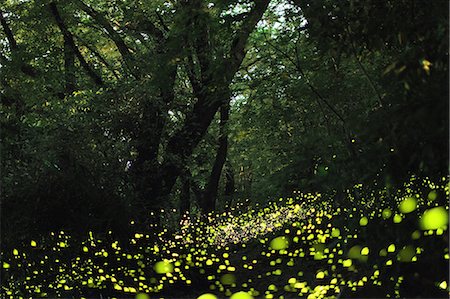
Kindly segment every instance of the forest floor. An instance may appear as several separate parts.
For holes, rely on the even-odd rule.
[[[167,230],[135,232],[127,242],[115,240],[112,233],[101,237],[91,232],[85,240],[76,240],[64,232],[54,233],[2,251],[2,298],[37,298],[41,297],[76,298],[196,298],[200,296],[204,299],[223,298],[241,299],[252,298],[362,298],[411,297],[448,298],[449,251],[448,246],[448,205],[445,201],[449,194],[448,184],[444,181],[438,184],[425,180],[406,184],[403,189],[391,194],[385,190],[356,198],[349,193],[349,207],[337,207],[319,194],[297,194],[292,198],[278,200],[264,207],[256,206],[245,211],[237,207],[226,213],[213,216],[208,220],[186,223],[176,234],[170,234]]]

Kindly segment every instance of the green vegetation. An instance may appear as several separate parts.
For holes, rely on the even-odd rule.
[[[448,1],[442,0],[210,0],[7,0],[0,2],[0,12],[1,262],[1,298],[59,297],[64,298],[226,298],[235,299],[293,297],[320,298],[371,297],[445,297],[448,293],[448,210],[449,134]]]
[[[360,198],[367,204],[359,208],[337,208],[328,203],[318,194],[299,194],[294,198],[281,199],[265,207],[236,211],[210,216],[209,220],[185,224],[178,233],[171,234],[164,230],[153,230],[154,235],[138,232],[125,242],[115,240],[112,235],[96,236],[91,233],[84,241],[74,240],[62,231],[21,245],[3,254],[3,291],[7,298],[71,297],[84,298],[95,297],[144,299],[154,297],[198,298],[209,299],[224,297],[237,298],[289,298],[295,296],[311,298],[328,298],[340,295],[347,297],[403,297],[420,296],[445,297],[448,292],[448,277],[446,271],[449,259],[448,236],[448,211],[425,197],[431,191],[442,197],[449,197],[448,181],[444,178],[437,185],[428,180],[420,181],[414,178],[392,197],[395,204],[389,208],[402,219],[398,223],[391,217],[383,217],[386,208],[380,200],[389,196],[385,191]],[[406,202],[414,199],[418,209],[403,211]]]

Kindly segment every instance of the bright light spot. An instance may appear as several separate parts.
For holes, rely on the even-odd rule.
[[[321,271],[317,273],[316,276],[317,279],[323,279],[325,276],[324,272]]]
[[[369,253],[369,248],[368,247],[364,247],[361,251],[361,255],[368,255]]]
[[[387,250],[387,251],[391,253],[394,252],[395,252],[396,246],[395,248],[395,244],[391,244],[391,246],[390,244]]]
[[[393,219],[393,222],[395,223],[399,223],[403,220],[402,219],[401,215],[397,214],[396,214]]]
[[[385,208],[382,212],[382,215],[383,219],[387,219],[391,217],[392,213],[392,212],[389,208]]]
[[[437,207],[425,211],[422,216],[420,223],[423,230],[430,230],[441,228],[448,224],[448,212],[442,207]]]
[[[250,294],[246,292],[241,291],[236,293],[235,293],[232,295],[231,295],[230,299],[255,299]]]
[[[368,218],[366,217],[362,217],[359,222],[360,226],[366,226],[368,223]]]
[[[285,249],[288,247],[289,243],[286,237],[285,236],[281,236],[274,239],[270,242],[270,246],[272,249],[279,250]]]
[[[343,266],[346,267],[350,267],[352,264],[352,260],[350,259],[345,260],[343,262]]]
[[[154,268],[155,272],[159,274],[170,273],[172,272],[174,267],[173,266],[169,261],[164,260],[164,261],[157,262],[154,266]]]
[[[122,290],[122,287],[120,285],[116,284],[114,284],[114,289],[116,290],[120,290],[118,291]]]
[[[337,228],[333,228],[333,229],[331,233],[332,237],[339,237],[340,235],[340,230]]]
[[[405,214],[409,213],[413,211],[417,208],[417,203],[416,199],[412,197],[409,197],[405,199],[400,203],[399,208],[400,212],[404,213]]]
[[[217,295],[216,297],[215,295],[210,293],[208,293],[200,295],[197,299],[217,299]]]
[[[150,298],[147,294],[143,293],[138,293],[135,298],[136,299],[150,299]],[[211,299],[213,299],[212,297]]]

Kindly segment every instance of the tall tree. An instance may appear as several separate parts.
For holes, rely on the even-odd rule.
[[[7,194],[7,203],[17,203],[37,198],[49,198],[41,201],[43,211],[46,204],[56,207],[78,201],[81,196],[72,196],[71,188],[50,188],[44,193],[46,185],[57,185],[54,181],[68,183],[82,173],[94,179],[82,189],[88,194],[96,194],[100,197],[88,205],[88,210],[104,200],[108,189],[115,194],[109,199],[121,201],[125,205],[143,206],[146,216],[150,210],[158,210],[167,200],[175,183],[196,147],[203,138],[220,107],[230,102],[230,85],[246,54],[246,45],[250,35],[268,7],[270,1],[213,1],[209,3],[198,0],[167,2],[137,3],[131,0],[118,3],[72,0],[64,1],[9,3],[2,4],[1,19],[2,37],[6,41],[0,46],[2,65],[1,83],[5,88],[3,103],[20,107],[20,114],[8,109],[2,120],[6,126],[22,130],[25,134],[18,136],[12,132],[8,138],[15,139],[6,150],[8,159],[22,163],[24,168],[35,167],[35,171],[17,172],[7,179],[11,186],[19,185],[19,190],[26,190],[30,188],[21,177],[44,178],[26,198],[11,189]],[[36,148],[46,162],[40,166],[36,161],[19,156],[32,154],[19,145],[26,143],[29,148]],[[214,178],[220,177],[221,161],[214,169]],[[68,141],[60,136],[63,131],[72,136]],[[41,130],[48,132],[43,139]],[[75,173],[70,179],[66,172]],[[64,208],[67,213],[77,213]],[[138,200],[128,200],[137,196]]]

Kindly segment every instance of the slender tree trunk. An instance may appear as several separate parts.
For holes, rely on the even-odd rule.
[[[226,181],[225,182],[225,186],[224,195],[226,200],[226,204],[228,209],[231,207],[235,190],[234,170],[233,169],[231,164],[227,159],[225,166],[225,177]]]
[[[190,192],[191,186],[191,177],[189,172],[185,175],[181,176],[181,182],[182,184],[180,198],[180,206],[179,210],[180,214],[180,221],[184,219],[185,214],[189,212],[190,208],[191,196]]]
[[[220,179],[223,167],[225,163],[228,149],[228,139],[226,125],[228,121],[229,117],[229,103],[221,105],[220,112],[220,119],[219,144],[217,151],[216,157],[214,163],[203,197],[203,203],[202,207],[205,213],[211,212],[215,210],[219,184]]]

